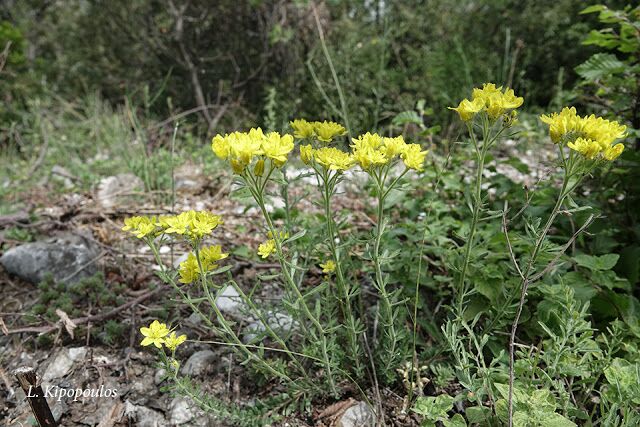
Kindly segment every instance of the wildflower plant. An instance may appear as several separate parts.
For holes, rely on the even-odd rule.
[[[338,400],[348,389],[357,389],[365,400],[368,396],[361,386],[391,385],[402,379],[408,392],[407,403],[424,394],[423,363],[409,345],[416,342],[418,298],[416,289],[414,319],[407,319],[405,291],[391,273],[398,252],[387,248],[391,228],[388,207],[391,195],[408,187],[404,185],[406,175],[424,172],[428,152],[419,144],[406,142],[403,136],[386,136],[368,132],[346,141],[347,130],[339,123],[298,119],[289,122],[293,133],[264,132],[259,128],[213,136],[211,147],[214,154],[229,166],[241,190],[249,194],[263,217],[263,239],[255,249],[256,258],[277,260],[276,285],[282,287],[281,307],[291,318],[292,331],[285,334],[270,321],[274,313],[233,281],[224,248],[209,242],[224,219],[214,213],[189,211],[175,215],[127,218],[123,229],[149,245],[161,269],[159,274],[206,324],[219,343],[226,344],[262,377],[286,387],[287,400],[306,402],[327,394]],[[526,354],[514,348],[517,329],[530,286],[548,275],[575,239],[594,219],[592,214],[563,246],[550,243],[548,236],[558,216],[578,208],[570,195],[594,169],[611,163],[623,152],[624,125],[592,115],[580,117],[574,107],[539,117],[557,150],[562,183],[547,219],[531,218],[528,198],[519,212],[510,217],[507,203],[502,211],[490,210],[484,183],[484,169],[493,148],[512,135],[524,100],[510,89],[487,83],[452,108],[467,128],[473,155],[474,179],[467,195],[470,220],[462,246],[454,248],[451,314],[441,327],[443,344],[451,352],[452,366],[441,369],[449,377],[455,374],[467,395],[419,398],[413,410],[430,422],[465,423],[460,413],[450,417],[454,401],[466,400],[476,405],[465,412],[469,422],[489,425],[500,420],[519,423],[526,416],[563,421],[572,404],[559,375],[575,358],[592,367],[613,361],[613,349],[604,360],[589,353],[595,344],[584,306],[577,303],[571,290],[540,286],[550,301],[563,300],[565,324],[557,333],[547,321],[539,323],[549,338],[543,344],[563,355],[542,354],[530,367],[534,371],[540,359],[550,368],[544,390],[535,390],[532,382],[515,382],[517,358],[526,359]],[[482,312],[470,306],[477,289],[473,276],[478,269],[480,246],[488,244],[480,231],[483,224],[500,219],[505,242],[506,270],[515,275],[492,319],[479,331]],[[200,394],[190,380],[178,375],[176,349],[187,339],[156,320],[142,330],[142,345],[156,347],[178,391],[192,397],[204,408],[252,425],[238,408],[231,408]],[[346,238],[336,202],[341,183],[356,174],[366,177],[375,212],[371,228],[353,239]],[[317,192],[310,195],[322,212],[303,223],[289,212],[289,179],[285,170],[303,164],[303,176],[313,178]],[[215,303],[222,285],[236,288],[246,313],[264,326],[261,336],[240,337],[232,321],[226,318]],[[182,240],[192,250],[176,271],[164,267],[157,248],[167,240]],[[285,201],[284,220],[276,219],[266,203],[275,190]],[[559,401],[539,413],[527,396],[548,398],[554,392]],[[518,246],[512,245],[515,232],[508,229],[519,217],[527,236],[517,236]],[[508,326],[508,349],[496,350],[507,343],[493,332]],[[269,416],[255,408],[254,424],[265,423]],[[407,334],[413,321],[414,337]],[[308,280],[314,274],[321,278]]]
[[[485,84],[482,89],[474,88],[472,99],[462,101],[454,109],[467,127],[476,157],[476,177],[471,201],[472,217],[459,269],[455,291],[457,296],[453,310],[456,316],[442,328],[463,373],[462,382],[471,386],[474,377],[469,370],[468,355],[459,338],[459,332],[466,331],[480,357],[489,337],[485,335],[479,340],[473,329],[478,320],[478,315],[470,325],[465,319],[466,301],[473,292],[468,283],[468,267],[472,257],[472,249],[476,243],[474,238],[479,222],[493,219],[502,216],[504,234],[513,268],[519,279],[517,288],[511,290],[505,306],[517,300],[515,314],[509,332],[509,386],[498,390],[505,396],[505,420],[513,426],[514,418],[515,363],[515,337],[529,287],[548,273],[579,234],[587,228],[593,219],[593,215],[589,217],[567,244],[559,247],[550,259],[541,265],[538,261],[542,252],[549,249],[548,235],[554,222],[572,193],[594,169],[612,162],[622,153],[624,146],[617,141],[626,135],[625,125],[593,115],[580,117],[573,107],[564,108],[561,112],[541,116],[540,120],[548,126],[551,140],[557,147],[559,162],[563,176],[562,183],[554,205],[543,226],[539,227],[536,221],[527,222],[527,228],[532,235],[532,243],[529,251],[518,257],[512,246],[508,225],[526,211],[527,205],[512,218],[508,218],[508,208],[506,204],[502,213],[488,211],[485,207],[485,198],[482,191],[484,166],[488,150],[505,136],[505,132],[516,122],[516,109],[522,105],[523,99],[516,96],[511,89],[503,89],[492,84]],[[490,379],[494,374],[481,356],[476,363],[482,386],[473,392],[487,395],[491,401],[496,391]],[[571,212],[571,205],[566,212]]]

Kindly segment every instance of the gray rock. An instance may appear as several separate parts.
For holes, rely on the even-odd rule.
[[[187,422],[200,415],[201,413],[195,405],[189,400],[183,397],[177,397],[172,400],[169,405],[169,417],[171,425],[182,425]]]
[[[149,408],[131,403],[128,399],[125,403],[124,415],[132,421],[134,421],[136,426],[141,427],[163,427],[168,424],[164,416],[159,412]]]
[[[216,354],[210,350],[202,350],[194,353],[190,356],[182,367],[181,372],[183,375],[194,376],[202,375],[204,373],[210,368],[212,364],[217,358]]]
[[[45,384],[52,380],[61,378],[67,375],[71,370],[75,362],[82,360],[85,356],[87,352],[87,347],[74,347],[76,348],[61,349],[47,367],[42,379]]]
[[[286,335],[296,327],[295,322],[288,314],[270,311],[264,316],[269,327],[275,332],[282,336]],[[254,341],[266,331],[264,323],[258,320],[247,325],[243,332],[243,340],[246,344]]]
[[[111,208],[115,206],[125,197],[131,197],[127,193],[144,190],[144,184],[140,178],[131,173],[125,173],[103,178],[99,183],[96,190],[95,199],[103,208]]]
[[[364,402],[358,402],[358,403],[348,408],[340,418],[337,424],[338,427],[374,427],[376,424],[376,416],[372,409]]]
[[[216,305],[221,312],[229,314],[239,314],[243,308],[243,304],[239,293],[235,287],[231,285],[227,285],[219,291],[218,290],[216,301]]]
[[[66,234],[61,236],[38,242],[28,243],[9,249],[0,258],[0,262],[8,272],[17,276],[26,281],[36,284],[42,281],[47,273],[51,273],[56,282],[74,283],[84,278],[94,275],[97,270],[95,259],[99,253],[98,247],[92,240],[73,234]]]

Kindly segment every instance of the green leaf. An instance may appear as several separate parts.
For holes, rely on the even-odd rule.
[[[580,266],[588,269],[592,271],[603,271],[612,269],[616,264],[619,258],[619,254],[608,254],[600,256],[593,256],[582,254],[574,256],[574,261]]]
[[[412,123],[421,126],[423,125],[423,121],[416,111],[408,110],[410,111],[405,111],[398,114],[392,119],[392,124],[396,126],[401,126]]]
[[[476,406],[472,407],[467,407],[465,413],[469,422],[473,424],[482,424],[486,423],[492,417],[492,413],[491,408],[484,406]]]
[[[467,424],[464,418],[461,414],[456,414],[449,420],[443,420],[443,425],[446,427],[465,427],[468,425]]]
[[[600,12],[606,9],[606,6],[602,5],[592,5],[580,11],[580,14],[588,14],[598,12]]]
[[[615,55],[608,53],[598,53],[589,58],[589,59],[575,68],[575,71],[583,78],[589,81],[594,81],[606,76],[624,71],[625,67],[624,63],[618,60]]]

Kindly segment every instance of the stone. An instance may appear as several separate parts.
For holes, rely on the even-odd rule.
[[[375,414],[368,404],[361,401],[350,407],[345,411],[338,421],[337,427],[374,427],[376,424],[376,418]]]
[[[141,427],[163,427],[168,424],[164,416],[160,412],[144,406],[132,404],[128,399],[125,402],[124,415],[130,419],[130,421],[134,421],[136,426]]]
[[[201,375],[211,368],[212,364],[217,360],[217,356],[213,351],[209,350],[201,350],[193,353],[187,360],[182,367],[181,372],[184,375],[193,376],[197,376]]]
[[[98,183],[95,195],[95,199],[103,208],[113,208],[125,197],[130,197],[129,193],[144,190],[144,182],[138,177],[130,172],[113,176],[105,177]]]
[[[17,276],[26,281],[37,284],[43,280],[48,272],[56,282],[75,283],[84,278],[94,275],[97,271],[95,260],[99,253],[96,243],[89,239],[75,234],[66,234],[46,240],[24,244],[7,250],[0,258],[0,262],[9,273]]]
[[[195,193],[202,191],[206,184],[206,180],[204,177],[202,169],[200,166],[189,163],[185,163],[185,164],[177,168],[174,173],[174,181],[175,189],[181,191]]]
[[[53,380],[62,378],[70,372],[75,362],[82,360],[85,356],[87,352],[87,347],[74,347],[76,348],[61,349],[56,355],[47,368],[42,378],[43,382],[49,382]]]
[[[219,291],[218,290],[216,301],[216,305],[221,312],[228,314],[240,314],[243,308],[243,304],[240,295],[238,291],[233,285],[227,285]]]
[[[275,332],[282,335],[287,335],[295,326],[295,322],[288,314],[270,311],[267,312],[265,317],[268,325]],[[254,341],[261,335],[263,335],[266,330],[264,323],[258,320],[249,324],[243,331],[243,340],[246,344]]]
[[[194,403],[187,399],[183,397],[176,397],[170,402],[169,407],[169,417],[171,425],[182,425],[186,423],[198,415],[198,410]]]

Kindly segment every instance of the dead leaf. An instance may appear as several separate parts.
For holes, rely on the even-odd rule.
[[[74,338],[74,330],[77,326],[69,317],[65,312],[57,308],[55,312],[58,317],[59,317],[61,322],[63,323],[66,330],[72,339]]]

